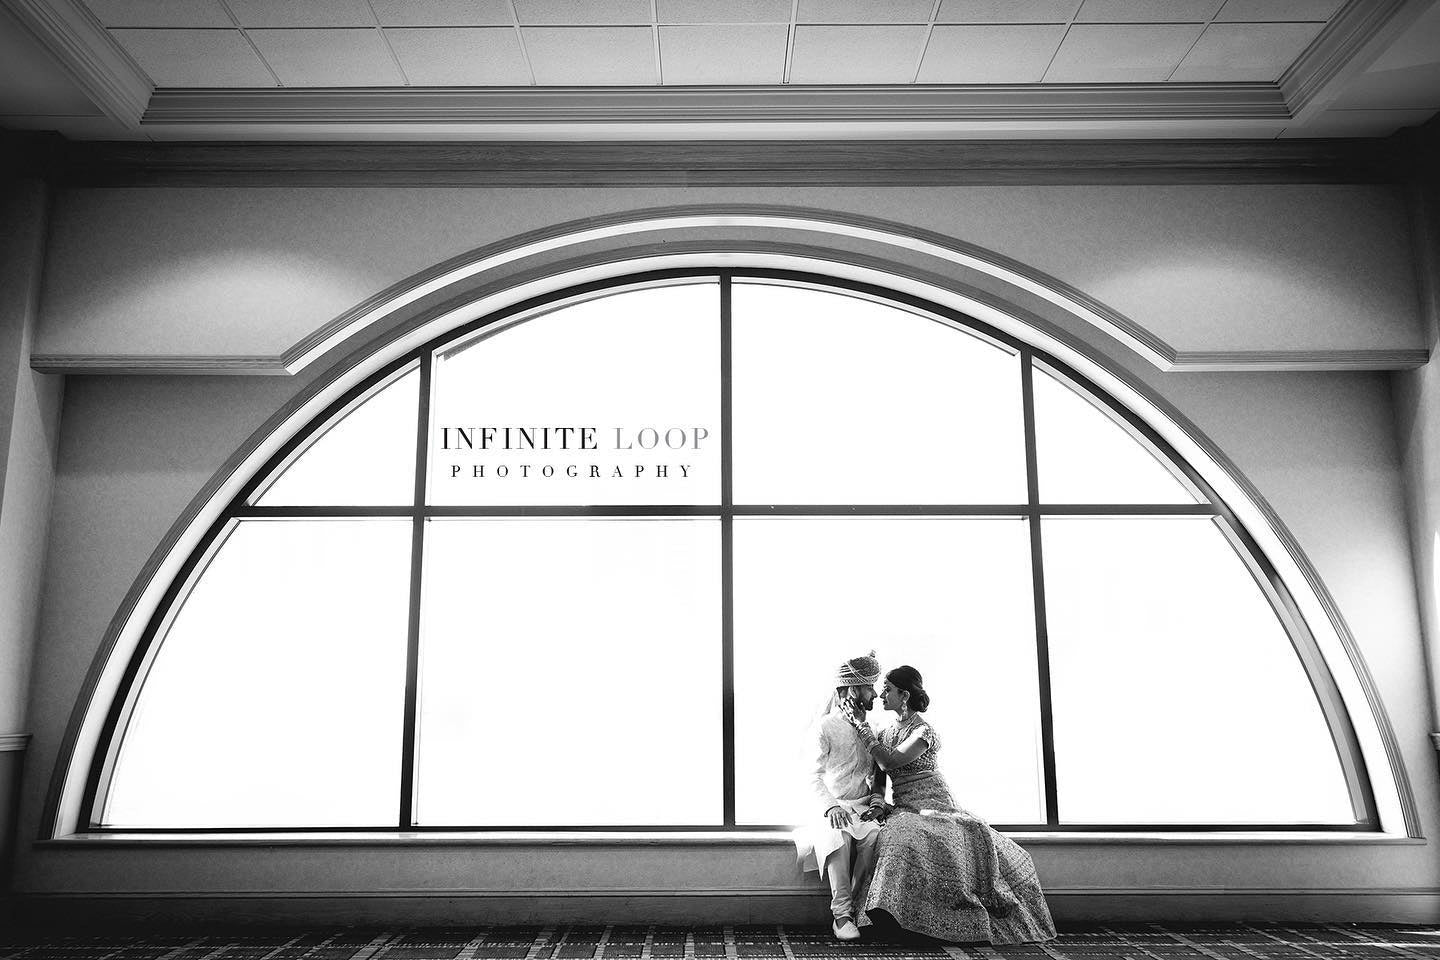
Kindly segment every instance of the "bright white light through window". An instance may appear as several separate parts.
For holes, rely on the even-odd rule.
[[[1053,688],[1060,816],[1064,822],[1181,823],[1337,822],[1352,819],[1350,804],[1334,744],[1312,687],[1287,637],[1260,590],[1213,520],[1202,518],[1108,518],[1044,520],[1045,568]]]
[[[908,662],[925,675],[943,770],[960,805],[1008,827],[1373,826],[1347,746],[1354,735],[1303,627],[1276,616],[1286,597],[1264,590],[1224,533],[1229,511],[1196,495],[1161,439],[1146,440],[1072,371],[1020,342],[960,317],[941,320],[852,292],[740,273],[728,285],[716,276],[684,276],[560,304],[520,321],[449,334],[401,359],[408,365],[319,416],[253,504],[233,503],[221,521],[232,529],[173,611],[161,610],[153,660],[102,758],[99,827],[347,827],[384,829],[753,827],[799,823],[814,813],[802,745],[844,659],[875,649],[886,669]],[[1027,378],[1034,407],[1035,475],[1030,477],[1024,415]]]
[[[422,824],[568,825],[716,823],[721,817],[719,522],[715,519],[507,520],[436,520],[427,529],[417,820]],[[535,790],[522,785],[533,773]]]
[[[185,601],[158,652],[126,734],[107,804],[105,823],[118,827],[376,826],[395,823],[398,808],[411,524],[389,520],[258,521],[242,522],[228,537]]]
[[[1034,387],[1039,487],[1041,503],[1195,503],[1195,497],[1178,481],[1173,473],[1108,413],[1040,367],[1035,368]]]
[[[766,284],[737,283],[734,290],[734,485],[736,502],[805,504],[972,503],[1021,503],[1027,500],[1018,355],[909,311],[842,294]]]
[[[710,282],[653,288],[591,300],[535,318],[487,337],[480,335],[437,355],[430,442],[430,502],[436,504],[610,504],[717,503],[719,496],[719,285]],[[594,428],[588,435],[579,430],[540,432],[544,427]]]
[[[740,823],[794,823],[815,812],[797,732],[816,719],[841,661],[876,649],[883,671],[907,663],[922,672],[933,703],[927,714],[943,741],[940,760],[960,804],[996,822],[1031,822],[1044,819],[1028,527],[1019,519],[760,517],[735,522],[735,616],[737,816]],[[870,722],[878,728],[896,720],[877,703]]]
[[[263,506],[331,505],[382,506],[404,505],[413,502],[418,405],[418,374],[412,371],[379,389],[323,432],[283,471],[256,502]]]

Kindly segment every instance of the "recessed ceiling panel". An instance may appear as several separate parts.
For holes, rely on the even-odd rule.
[[[1065,33],[1064,24],[1030,24],[1026,25],[936,25],[924,55],[918,79],[922,83],[1039,83]]]
[[[287,30],[251,30],[248,34],[286,87],[322,86],[401,86],[404,80],[378,29],[336,29],[330,30],[291,29]]]
[[[789,23],[791,12],[791,0],[730,0],[724,3],[717,3],[712,0],[656,0],[656,10],[659,22],[663,24],[746,23]]]
[[[510,25],[514,22],[508,0],[370,0],[370,4],[381,24],[401,26],[467,26]]]
[[[726,24],[719,25],[660,26],[661,66],[663,82],[670,85],[729,84],[782,84],[789,24]]]
[[[942,0],[936,23],[1066,23],[1073,17],[1080,5],[1081,0]]]
[[[643,85],[658,83],[653,36],[651,27],[524,27],[522,35],[538,85]]]
[[[1210,25],[1173,74],[1171,80],[1196,82],[1211,81],[1275,81],[1317,36],[1322,26],[1318,23],[1227,23]]]
[[[1205,28],[1199,24],[1076,24],[1070,28],[1045,78],[1045,82],[1112,83],[1162,82],[1166,80]]]
[[[131,56],[157,87],[275,87],[275,80],[239,30],[175,29],[171,30],[115,29],[109,33]]]
[[[927,28],[919,25],[848,26],[803,25],[796,28],[790,78],[792,84],[866,84],[907,83],[912,82]]]
[[[418,86],[528,86],[531,82],[530,72],[521,51],[514,27],[478,27],[474,28],[387,28],[386,35],[409,82]]]
[[[316,27],[372,26],[377,23],[366,0],[265,0],[226,0],[229,6],[243,27]]]
[[[797,22],[804,23],[854,24],[877,23],[928,23],[933,7],[933,0],[890,0],[884,3],[873,0],[798,0],[797,13]]]
[[[651,0],[514,0],[514,6],[521,24],[550,24],[554,25],[577,24],[651,24],[653,15]]]
[[[1148,22],[1205,22],[1212,18],[1225,0],[1085,0],[1076,18],[1080,22],[1128,23]]]
[[[1292,21],[1326,21],[1338,10],[1343,0],[1227,0],[1216,17],[1216,21],[1269,21],[1273,22]]]
[[[85,4],[106,27],[157,27],[170,28],[193,27],[232,27],[234,23],[218,0],[85,0]]]

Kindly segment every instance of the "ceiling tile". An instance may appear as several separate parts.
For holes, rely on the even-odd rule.
[[[1210,25],[1170,78],[1176,81],[1224,81],[1228,82],[1275,81],[1298,57],[1323,28],[1322,23],[1228,23]]]
[[[1080,5],[1081,0],[943,0],[936,18],[936,23],[1066,23],[1073,17]]]
[[[937,25],[931,34],[918,77],[920,83],[1039,83],[1065,33],[1064,24],[1040,25]]]
[[[1133,23],[1144,22],[1206,22],[1219,10],[1224,0],[1085,0],[1076,17],[1077,22]]]
[[[401,86],[404,80],[377,29],[261,29],[248,31],[250,37],[286,87],[320,86]]]
[[[516,30],[512,27],[477,27],[473,28],[386,29],[385,33],[407,79],[415,86],[528,86],[531,82],[530,71],[521,51]]]
[[[1227,0],[1215,20],[1223,22],[1236,21],[1326,21],[1339,9],[1343,0]]]
[[[650,27],[525,27],[523,31],[524,41],[538,85],[632,85],[657,83],[653,35]]]
[[[652,0],[514,0],[515,9],[522,24],[572,25],[589,24],[652,24]]]
[[[734,24],[728,25],[660,26],[661,68],[663,82],[668,85],[711,84],[782,84],[789,24]]]
[[[369,0],[380,24],[388,26],[464,26],[513,25],[513,20],[508,0]]]
[[[798,0],[797,23],[859,24],[872,23],[928,23],[934,5],[932,0],[890,0],[884,3],[873,0]]]
[[[318,27],[373,26],[377,23],[366,0],[265,0],[227,0],[228,5],[243,27]]]
[[[158,87],[275,87],[275,80],[239,30],[172,29],[168,30],[116,29],[108,32],[136,61]]]
[[[789,81],[793,84],[867,84],[910,83],[913,79],[916,64],[928,27],[919,25],[837,26],[823,25],[796,26]]]
[[[716,3],[711,0],[655,0],[658,22],[664,24],[739,23],[789,23],[791,14],[791,0],[731,0],[725,3]]]
[[[1125,24],[1083,25],[1071,25],[1045,78],[1046,82],[1104,83],[1109,82],[1164,82],[1204,29],[1200,24]]]
[[[86,0],[85,4],[106,27],[233,27],[234,23],[218,0]]]

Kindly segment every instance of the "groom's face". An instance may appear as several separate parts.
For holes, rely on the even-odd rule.
[[[872,709],[876,694],[873,686],[855,686],[851,688],[851,698],[861,712],[868,712]]]

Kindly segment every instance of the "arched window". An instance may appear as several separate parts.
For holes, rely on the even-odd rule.
[[[930,303],[858,283],[773,270],[685,270],[598,283],[466,325],[399,359],[334,403],[248,483],[190,557],[146,631],[97,749],[86,801],[91,829],[741,829],[792,824],[805,815],[797,746],[841,659],[875,648],[886,666],[910,662],[926,675],[950,781],[965,805],[1010,830],[1377,830],[1379,825],[1355,734],[1326,667],[1285,589],[1225,504],[1155,433],[1062,362],[1010,335]]]

